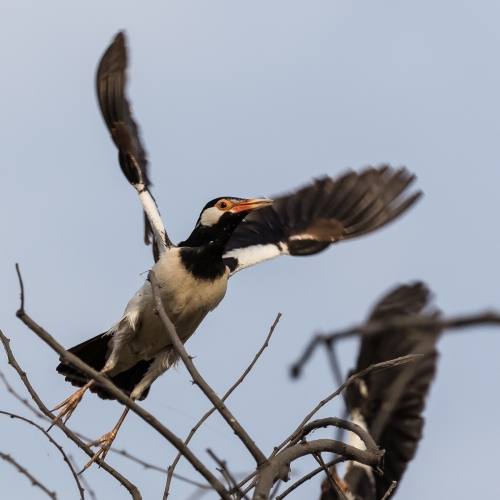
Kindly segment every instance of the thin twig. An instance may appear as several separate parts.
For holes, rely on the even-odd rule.
[[[182,440],[162,424],[152,415],[134,401],[113,384],[109,378],[92,368],[75,355],[65,350],[53,337],[26,314],[24,310],[19,309],[15,315],[40,338],[59,354],[63,361],[70,364],[86,375],[87,375],[119,401],[134,412],[156,430],[180,451],[182,451],[184,455],[191,464],[225,500],[230,500],[230,497],[223,485],[183,443]]]
[[[303,477],[297,481],[280,495],[275,500],[281,500],[304,483],[319,473],[323,471],[323,467],[321,466]],[[332,466],[345,461],[346,459],[343,457],[339,457],[325,464],[326,467],[328,468]]]
[[[283,482],[284,481],[278,480],[275,485],[269,496],[269,500],[273,500],[277,494]]]
[[[363,428],[353,422],[332,417],[326,417],[328,418],[319,419],[309,423],[300,428],[300,430],[290,437],[290,446],[296,445],[299,441],[303,441],[305,437],[315,430],[321,428],[325,428],[331,426],[340,427],[357,435],[362,441],[369,452],[376,453],[378,450],[378,446],[368,432]]]
[[[383,321],[372,321],[354,326],[347,329],[324,334],[317,334],[313,338],[307,345],[299,359],[292,365],[291,372],[293,377],[298,377],[304,366],[309,360],[318,345],[330,344],[338,340],[347,338],[358,335],[369,336],[380,334],[390,330],[397,330],[398,334],[402,334],[406,330],[417,328],[424,330],[448,330],[459,329],[474,326],[500,325],[500,313],[493,311],[487,311],[483,313],[475,313],[467,315],[463,315],[447,318],[441,318],[434,315],[416,315],[404,317],[398,317]]]
[[[80,482],[77,474],[73,467],[71,462],[61,446],[52,437],[46,430],[34,422],[22,416],[13,413],[0,410],[0,414],[7,416],[13,419],[18,419],[33,426],[43,433],[49,440],[59,451],[63,457],[64,460],[67,464],[75,481],[80,494],[80,498],[83,500],[85,499],[84,490]]]
[[[358,373],[351,375],[342,386],[329,396],[320,402],[303,420],[297,428],[285,441],[275,448],[270,458],[274,457],[295,435],[299,433],[306,423],[326,404],[338,395],[355,380],[368,374],[374,372],[400,365],[408,362],[412,362],[422,357],[422,355],[416,354],[414,355],[408,355],[391,360],[371,365],[367,368]]]
[[[0,370],[0,376],[8,392],[25,406],[39,418],[50,422],[52,419],[46,416],[30,404],[30,403],[27,399],[22,397],[10,384],[4,374]],[[112,448],[108,451],[122,456],[132,461],[137,463],[147,469],[153,470],[167,474],[167,469],[145,461],[129,453],[124,449],[121,450]],[[193,485],[199,488],[211,489],[211,487],[205,484],[200,483],[185,477],[179,474],[172,475],[177,479]],[[92,439],[78,432],[73,433],[84,442],[91,442]]]
[[[391,485],[385,494],[382,498],[381,500],[387,500],[397,485],[397,481],[393,481]]]
[[[329,360],[330,365],[334,379],[335,383],[337,386],[341,385],[344,379],[340,368],[340,364],[337,357],[334,342],[326,345],[327,349],[327,353]]]
[[[313,456],[319,464],[323,469],[327,476],[329,483],[336,495],[340,500],[348,500],[345,494],[337,483],[337,482],[324,462],[322,457],[320,453]]]
[[[236,493],[237,498],[243,498],[248,499],[241,491],[237,486],[237,482],[234,477],[228,469],[226,461],[219,459],[216,455],[211,449],[207,449],[207,452],[212,458],[221,468],[221,472],[227,479],[232,493]]]
[[[24,311],[24,286],[18,263],[16,263],[15,266],[20,286],[20,310]]]
[[[245,484],[249,479],[249,478],[253,478],[253,481],[247,487],[244,491],[243,489],[243,494],[246,495],[249,491],[253,489],[257,483],[258,479],[258,471],[255,471],[254,473],[246,478],[238,484],[238,488],[239,486],[241,489],[241,485]]]
[[[171,343],[184,363],[194,382],[202,391],[217,409],[221,415],[254,458],[258,466],[266,463],[267,459],[263,453],[258,447],[245,430],[221,400],[200,374],[194,365],[178,336],[174,326],[165,312],[161,298],[160,288],[153,271],[149,271],[149,280],[151,284],[157,312],[169,335]]]
[[[83,486],[88,493],[91,499],[92,500],[97,500],[97,497],[94,491],[87,480],[84,474],[83,474],[79,476],[79,478]],[[72,464],[74,469],[79,469],[78,465],[77,465],[75,460],[72,455],[68,455],[68,457]]]
[[[37,418],[45,420],[50,420],[33,406],[30,403],[27,399],[22,397],[10,384],[4,374],[0,370],[0,378],[3,382],[7,390],[13,397],[19,401],[33,413]]]
[[[3,345],[7,355],[8,362],[16,371],[20,377],[30,395],[37,405],[41,412],[51,420],[55,418],[51,411],[47,408],[31,385],[27,377],[26,373],[22,370],[14,356],[9,344],[10,341],[0,329],[0,340]],[[134,500],[142,500],[142,497],[137,487],[113,468],[105,463],[99,465],[113,477],[121,483],[129,492]],[[68,428],[61,421],[57,421],[55,425],[62,430],[62,432],[90,457],[93,457],[94,451],[91,449]]]
[[[255,487],[253,500],[267,500],[271,489],[276,479],[283,479],[288,477],[291,465],[294,461],[307,455],[311,455],[326,452],[334,453],[342,456],[349,460],[355,461],[373,468],[377,468],[385,451],[373,450],[363,450],[347,444],[329,439],[319,439],[312,441],[307,441],[303,440],[298,443],[288,447],[280,452],[263,467],[259,469],[258,481]]]
[[[240,377],[226,393],[221,399],[222,403],[226,400],[243,381],[256,363],[259,358],[268,345],[271,337],[281,317],[281,313],[278,314],[270,330],[264,343],[256,355],[251,363]],[[167,480],[164,493],[163,500],[167,500],[169,492],[172,476],[175,477],[174,470],[183,454],[179,453],[172,464],[168,469]],[[184,442],[185,445],[188,445],[193,436],[200,427],[216,410],[215,406],[209,410],[191,430],[188,436]]]
[[[256,482],[256,477],[258,473],[258,471],[254,471],[238,483],[237,487],[241,489],[246,483],[252,479],[254,479],[250,485],[244,490],[243,489],[243,494],[247,493],[252,489]]]
[[[27,469],[23,467],[14,459],[10,455],[0,452],[0,458],[14,466],[20,473],[24,475],[29,479],[33,486],[35,486],[39,488],[47,494],[52,500],[57,500],[57,496],[55,492],[52,492],[32,475]]]

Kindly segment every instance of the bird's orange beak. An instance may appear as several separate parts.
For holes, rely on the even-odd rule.
[[[235,213],[246,211],[252,211],[260,209],[269,206],[273,203],[273,200],[267,199],[249,199],[241,202],[233,206],[229,211]]]

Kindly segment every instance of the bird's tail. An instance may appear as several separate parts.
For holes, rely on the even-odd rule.
[[[88,340],[67,350],[75,355],[91,367],[98,371],[102,370],[106,361],[106,355],[111,337],[106,334],[101,334]],[[129,369],[110,378],[112,382],[126,394],[129,395],[144,376],[148,370],[153,360],[142,360]],[[62,362],[56,368],[57,372],[65,376],[65,380],[77,387],[83,387],[91,378],[68,363]],[[90,387],[90,391],[97,394],[100,398],[114,400],[117,399],[97,384],[94,384]],[[145,399],[149,391],[149,387],[141,396],[140,400]]]

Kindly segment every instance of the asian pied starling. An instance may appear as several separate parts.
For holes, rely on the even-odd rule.
[[[124,175],[137,191],[145,211],[145,243],[152,241],[155,262],[153,269],[160,285],[163,306],[183,343],[193,334],[208,312],[216,308],[225,295],[229,277],[244,268],[281,255],[311,255],[326,249],[330,244],[366,234],[385,225],[406,211],[421,196],[420,190],[408,196],[407,189],[415,178],[405,168],[394,169],[389,166],[365,169],[360,173],[350,171],[335,179],[324,177],[290,194],[272,200],[225,197],[214,199],[205,205],[190,236],[176,246],[169,240],[150,190],[146,155],[125,94],[127,53],[124,34],[120,31],[103,56],[97,72],[97,94],[101,111],[119,153],[119,162]],[[176,362],[177,356],[159,318],[156,314],[150,281],[146,281],[129,302],[122,317],[108,331],[70,349],[70,351],[95,369],[107,374],[114,383],[133,399],[143,399],[147,396],[150,385]],[[69,418],[88,388],[104,399],[115,399],[85,375],[69,364],[61,362],[56,369],[70,382],[81,389],[55,408],[62,410],[55,419]],[[104,444],[86,467],[94,461],[104,459],[128,410],[127,408],[114,429],[95,442]]]

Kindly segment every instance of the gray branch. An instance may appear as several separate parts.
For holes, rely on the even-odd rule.
[[[319,345],[330,345],[336,341],[358,335],[365,336],[370,336],[380,334],[392,330],[397,330],[398,334],[402,334],[406,331],[415,328],[432,331],[460,329],[475,326],[500,325],[500,313],[493,311],[488,311],[483,313],[475,313],[468,315],[463,315],[447,318],[441,318],[434,315],[416,315],[405,317],[394,318],[386,321],[372,321],[360,324],[344,330],[335,331],[328,333],[315,335],[314,337],[306,347],[300,357],[292,366],[291,370],[292,376],[297,377],[299,376],[303,368]]]
[[[265,456],[238,421],[236,419],[215,392],[202,377],[194,365],[178,336],[174,326],[168,317],[163,307],[160,292],[160,287],[156,279],[154,272],[150,271],[148,276],[151,283],[157,311],[161,320],[167,331],[173,346],[185,365],[193,379],[193,382],[200,388],[231,428],[254,458],[258,466],[265,463],[267,460]]]
[[[50,435],[46,430],[34,422],[22,416],[13,413],[0,410],[0,414],[7,416],[13,419],[17,419],[22,421],[36,428],[46,436],[49,440],[59,451],[63,457],[64,460],[68,466],[75,481],[80,494],[80,499],[85,500],[84,490],[81,484],[77,474],[73,467],[71,462],[61,446]]]
[[[10,341],[0,329],[0,339],[7,355],[8,363],[13,367],[20,377],[30,395],[42,413],[52,421],[56,416],[47,408],[31,385],[26,374],[21,368],[14,356],[10,347]],[[100,466],[113,477],[119,481],[129,492],[134,500],[142,500],[142,497],[137,487],[113,468],[106,463],[102,463]],[[90,448],[59,420],[55,425],[62,430],[62,432],[90,457],[93,457],[94,451]]]
[[[226,393],[221,400],[223,403],[231,394],[243,381],[256,363],[259,358],[268,345],[270,339],[281,317],[281,313],[278,313],[277,317],[272,325],[265,341],[261,348],[245,371],[241,376]],[[163,500],[167,500],[172,477],[173,475],[175,478],[174,470],[182,455],[180,452],[168,470],[167,480],[163,498]],[[208,418],[217,410],[214,406],[212,409],[208,411],[192,429],[184,442],[186,446],[190,441],[195,433]],[[238,487],[242,486],[241,482]]]
[[[41,490],[45,492],[47,496],[54,500],[58,500],[55,492],[52,492],[32,475],[27,469],[22,466],[14,459],[10,455],[0,452],[0,458],[14,466],[20,473],[24,475],[29,479],[33,486],[40,488]]]
[[[221,496],[225,500],[231,500],[230,496],[222,484],[184,444],[181,439],[174,434],[152,415],[127,396],[111,382],[109,378],[93,369],[77,357],[63,348],[54,338],[27,315],[23,309],[19,309],[16,314],[17,317],[56,352],[60,355],[63,360],[87,375],[111,394],[120,402],[130,409],[156,430],[184,455],[191,464]]]

